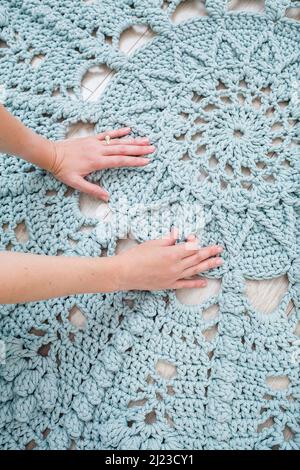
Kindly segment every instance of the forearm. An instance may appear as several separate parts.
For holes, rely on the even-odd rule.
[[[111,292],[119,290],[120,286],[118,263],[117,257],[101,258],[59,257],[44,256],[16,253],[0,252],[0,304],[19,303],[41,300],[57,297],[79,294],[88,293]]]
[[[36,165],[51,172],[55,159],[55,147],[53,143],[28,128],[8,112],[3,105],[0,105],[0,152],[15,155]]]

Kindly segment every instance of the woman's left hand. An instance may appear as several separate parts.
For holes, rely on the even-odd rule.
[[[56,142],[52,142],[54,151],[53,164],[50,169],[51,173],[59,180],[68,185],[92,196],[108,202],[109,194],[105,190],[96,184],[86,181],[85,177],[95,171],[112,168],[127,167],[139,167],[147,165],[151,160],[142,156],[155,152],[155,147],[151,146],[148,138],[121,139],[131,133],[131,128],[121,128],[121,129],[105,132],[98,135],[81,138],[69,139]]]

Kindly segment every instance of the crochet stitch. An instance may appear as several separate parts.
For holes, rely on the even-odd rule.
[[[59,0],[0,0],[0,84],[5,86],[5,105],[24,123],[50,139],[63,139],[70,125],[79,122],[95,124],[95,132],[126,125],[132,127],[134,135],[147,135],[158,148],[148,168],[115,170],[92,176],[109,190],[113,209],[124,195],[131,205],[198,204],[203,207],[206,223],[202,239],[203,244],[219,243],[225,247],[224,265],[208,274],[222,283],[218,292],[199,305],[183,305],[173,292],[140,292],[77,296],[14,306],[0,306],[0,336],[6,352],[0,367],[0,448],[5,449],[224,449],[300,449],[299,376],[299,129],[299,22],[286,17],[287,9],[300,6],[300,1],[266,0],[263,14],[228,12],[227,0],[205,0],[206,15],[174,26],[171,16],[181,0]],[[115,253],[117,238],[110,224],[86,217],[80,210],[80,195],[29,163],[7,155],[0,158],[0,249],[52,255],[106,256]],[[246,281],[268,279],[286,275],[289,287],[275,310],[267,315],[257,310],[247,297]],[[93,65],[105,64],[116,74],[99,102],[83,102],[80,85],[84,75]],[[156,37],[129,58],[119,50],[119,37],[124,30],[135,24],[147,24]],[[143,226],[136,222],[132,231],[137,241],[148,239]],[[80,310],[86,321],[76,328],[70,320]],[[287,385],[281,390],[269,385],[281,377]],[[15,232],[22,226],[28,237],[20,240]],[[41,57],[37,68],[31,64],[36,56]],[[160,372],[167,365],[168,376]],[[116,210],[117,223],[123,221]],[[290,304],[295,308],[288,316]]]

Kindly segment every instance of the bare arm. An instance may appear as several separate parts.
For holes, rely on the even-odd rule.
[[[134,290],[153,290],[201,287],[206,286],[206,280],[198,278],[190,279],[197,274],[221,265],[223,260],[218,256],[222,251],[221,247],[215,246],[199,249],[195,240],[175,245],[176,238],[172,235],[167,238],[146,242],[116,256],[103,258],[56,257],[0,252],[0,304],[19,303],[85,293],[93,293]]]
[[[86,176],[95,171],[120,167],[140,167],[149,164],[150,160],[147,156],[155,151],[155,147],[151,146],[148,138],[128,138],[131,128],[123,128],[83,138],[52,141],[46,139],[28,128],[12,115],[0,103],[0,153],[7,153],[17,156],[34,164],[52,173],[55,178],[74,188],[87,193],[94,197],[108,201],[109,195],[106,190],[86,180]],[[109,135],[109,143],[104,139]]]

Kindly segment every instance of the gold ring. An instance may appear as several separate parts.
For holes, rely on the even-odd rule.
[[[108,135],[105,136],[105,141],[106,145],[110,145],[109,144],[111,140],[111,137]]]

